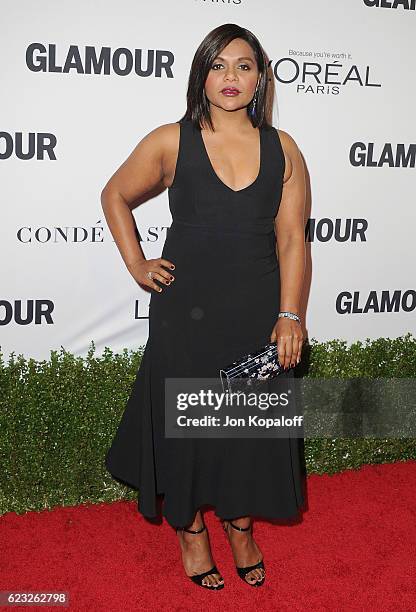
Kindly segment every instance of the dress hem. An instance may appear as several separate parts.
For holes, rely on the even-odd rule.
[[[305,499],[297,506],[297,510],[289,515],[285,514],[273,515],[258,510],[257,512],[252,509],[246,509],[237,513],[235,512],[225,512],[218,508],[218,505],[207,501],[196,504],[195,509],[190,520],[182,524],[178,524],[169,519],[167,515],[162,512],[150,514],[140,510],[140,501],[137,505],[137,511],[145,518],[149,520],[155,519],[163,517],[171,527],[176,528],[186,527],[193,522],[196,512],[203,506],[211,506],[217,518],[221,519],[234,518],[242,516],[252,516],[264,520],[271,520],[292,521],[298,518],[305,510]],[[158,497],[164,493],[157,493]]]

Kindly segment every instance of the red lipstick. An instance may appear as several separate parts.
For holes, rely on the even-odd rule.
[[[226,87],[221,90],[221,94],[222,93],[227,96],[234,96],[239,94],[240,93],[238,89],[233,87]]]

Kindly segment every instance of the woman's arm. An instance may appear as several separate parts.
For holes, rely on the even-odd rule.
[[[299,315],[300,301],[305,271],[305,222],[304,218],[306,194],[305,175],[303,160],[297,145],[293,138],[286,132],[279,130],[280,137],[286,161],[282,196],[278,213],[275,220],[275,229],[281,281],[280,292],[280,311],[289,311]],[[285,318],[279,318],[273,330],[271,341],[277,340],[278,345],[279,361],[286,367],[300,361],[303,336],[301,326],[296,321]]]
[[[136,235],[136,226],[132,212],[135,202],[144,194],[159,186],[163,188],[165,179],[169,172],[168,167],[171,161],[173,148],[178,147],[179,133],[179,126],[175,124],[166,124],[155,129],[145,136],[137,145],[129,156],[107,182],[101,193],[101,203],[107,223],[125,264],[137,282],[161,292],[160,286],[148,278],[147,273],[151,271],[153,277],[165,284],[174,277],[161,266],[171,267],[174,263],[161,258],[150,260],[146,260]]]

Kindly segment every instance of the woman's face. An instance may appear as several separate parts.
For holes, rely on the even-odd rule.
[[[236,38],[227,45],[212,62],[205,84],[205,93],[210,103],[227,111],[237,110],[246,107],[252,100],[259,77],[259,73],[253,50],[245,40]]]

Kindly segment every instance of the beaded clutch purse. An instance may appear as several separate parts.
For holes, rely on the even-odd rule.
[[[223,391],[227,391],[232,392],[252,387],[257,387],[262,381],[273,378],[283,372],[285,368],[279,364],[276,342],[269,342],[260,348],[233,362],[224,368],[220,369],[220,375]]]

